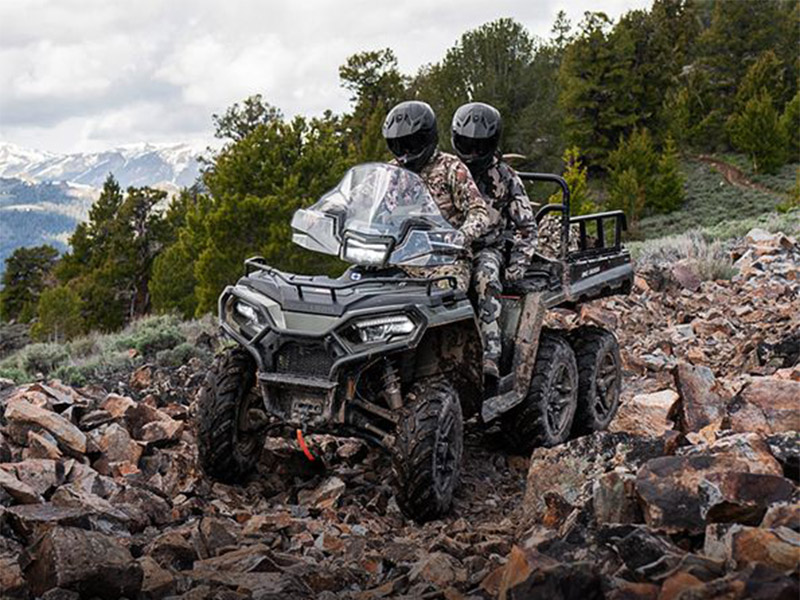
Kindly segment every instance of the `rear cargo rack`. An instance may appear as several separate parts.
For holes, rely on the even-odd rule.
[[[445,292],[452,293],[457,289],[457,279],[452,276],[442,276],[431,278],[394,277],[382,277],[368,278],[350,282],[341,283],[334,280],[324,281],[311,281],[305,282],[296,280],[294,275],[284,273],[268,265],[263,257],[257,256],[245,260],[246,275],[250,275],[255,270],[263,271],[274,277],[295,288],[299,299],[303,300],[304,288],[306,292],[320,290],[324,290],[330,293],[332,302],[337,302],[337,292],[371,284],[398,284],[402,283],[425,288],[426,295],[431,296],[437,283],[444,281],[451,287]]]
[[[536,220],[538,224],[549,212],[558,212],[562,213],[561,228],[561,246],[559,254],[560,259],[565,260],[569,258],[576,259],[621,251],[622,245],[622,232],[627,230],[627,220],[624,212],[620,210],[570,217],[570,193],[568,184],[564,178],[555,174],[528,172],[518,172],[520,179],[524,181],[535,181],[555,183],[561,188],[562,198],[562,204],[548,204],[542,207],[536,214]],[[579,228],[579,242],[578,251],[570,255],[569,250],[570,228],[571,224],[577,224]],[[607,245],[604,227],[605,223],[614,220],[614,235],[613,244]],[[590,247],[587,233],[587,224],[591,222],[595,223],[597,234],[596,243]]]

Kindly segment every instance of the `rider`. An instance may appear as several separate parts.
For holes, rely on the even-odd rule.
[[[475,102],[463,105],[454,114],[451,130],[451,139],[454,150],[468,167],[480,190],[490,204],[490,224],[487,232],[474,243],[473,285],[477,298],[477,306],[484,344],[484,371],[488,376],[499,377],[498,361],[501,353],[500,327],[498,322],[501,306],[499,297],[503,287],[501,278],[508,282],[515,282],[523,277],[536,249],[537,239],[537,228],[532,206],[521,180],[511,167],[501,159],[497,148],[503,127],[499,110],[487,104]]]
[[[405,101],[390,110],[383,125],[382,132],[389,148],[395,158],[395,163],[419,175],[424,181],[443,216],[452,225],[458,229],[463,237],[463,244],[467,250],[454,264],[436,267],[403,267],[408,275],[416,277],[453,276],[460,290],[467,292],[470,280],[470,245],[485,232],[489,221],[487,205],[468,169],[457,157],[438,150],[438,134],[435,114],[427,103],[419,101]]]

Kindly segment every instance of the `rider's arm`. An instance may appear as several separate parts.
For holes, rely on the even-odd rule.
[[[513,242],[509,259],[509,266],[518,265],[524,268],[530,264],[537,246],[538,232],[532,205],[522,182],[517,174],[510,167],[506,167],[509,175],[509,189],[510,201],[508,209],[510,219],[514,225]]]
[[[467,246],[484,234],[489,227],[490,221],[488,207],[484,198],[480,192],[467,167],[459,161],[455,164],[451,189],[455,204],[464,213],[465,218],[460,230],[466,239]]]

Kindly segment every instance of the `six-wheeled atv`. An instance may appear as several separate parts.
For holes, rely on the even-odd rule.
[[[354,265],[337,279],[284,274],[255,257],[246,261],[247,275],[225,290],[218,301],[221,330],[238,344],[217,358],[199,399],[199,455],[207,474],[226,481],[236,481],[253,470],[264,442],[264,426],[273,420],[300,430],[360,436],[388,450],[392,458],[398,505],[406,515],[421,522],[442,515],[450,506],[463,458],[463,420],[476,416],[485,426],[498,421],[513,450],[529,452],[533,446],[559,444],[576,432],[604,429],[617,409],[620,387],[620,353],[613,333],[596,327],[582,327],[565,333],[542,328],[545,310],[555,307],[573,307],[583,301],[629,291],[633,275],[630,258],[620,243],[625,220],[621,211],[569,218],[569,190],[563,179],[554,175],[521,174],[524,179],[551,181],[562,186],[563,204],[543,207],[537,219],[552,211],[561,212],[561,253],[555,260],[537,256],[524,280],[505,292],[502,315],[503,345],[500,380],[494,397],[484,398],[481,339],[472,303],[450,278],[416,279],[405,276],[399,267],[449,265],[462,251],[459,234],[442,216],[422,180],[411,171],[375,162],[350,169],[340,184],[311,207],[297,212],[293,220],[294,241],[305,248],[336,255]],[[571,224],[581,229],[577,252],[568,252]],[[605,243],[605,224],[614,223],[613,243]]]

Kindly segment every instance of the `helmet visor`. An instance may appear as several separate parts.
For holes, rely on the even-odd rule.
[[[396,138],[391,138],[387,139],[387,144],[390,150],[396,157],[413,156],[418,154],[425,150],[430,142],[430,133],[425,130],[420,130],[412,134]]]
[[[453,137],[453,143],[456,151],[462,158],[481,157],[493,154],[497,147],[497,140],[496,136],[488,138],[474,138],[456,134]]]

